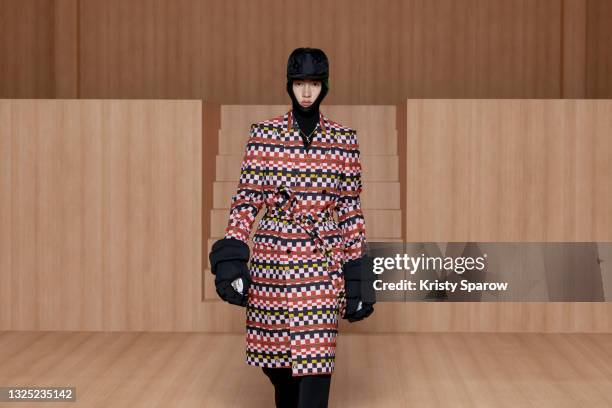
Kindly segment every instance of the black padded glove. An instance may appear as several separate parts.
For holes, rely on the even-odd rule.
[[[248,299],[248,292],[251,282],[247,263],[243,261],[223,261],[218,264],[215,280],[216,291],[220,298],[231,304],[242,306],[246,306]],[[237,288],[242,290],[238,292]]]
[[[248,267],[248,261],[250,257],[250,250],[247,244],[240,240],[233,238],[224,238],[215,242],[212,247],[209,257],[212,272],[215,276],[215,284],[217,293],[221,299],[231,304],[242,306],[246,306],[248,299],[248,290],[251,284],[251,279]],[[242,292],[235,289],[234,284],[239,290],[242,285]]]
[[[349,320],[350,323],[362,320],[370,316],[375,311],[373,306],[376,302],[375,293],[373,286],[374,275],[372,270],[373,260],[369,255],[365,255],[358,259],[346,262],[343,267],[344,274],[345,290],[347,301],[345,314],[343,318]]]

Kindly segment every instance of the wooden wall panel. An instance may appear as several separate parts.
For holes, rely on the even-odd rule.
[[[213,194],[215,181],[217,180],[217,155],[219,151],[219,131],[221,127],[221,106],[209,103],[203,103],[202,121],[202,165],[203,169],[202,180],[202,246],[201,250],[202,254],[202,271],[203,275],[201,281],[202,285],[201,298],[204,301],[207,293],[213,295],[218,299],[214,287],[214,278],[210,271],[209,255],[211,246],[206,242],[211,235],[211,211],[213,208]],[[206,285],[207,278],[211,278],[213,282],[211,285]]]
[[[588,0],[588,7],[587,32],[587,65],[586,82],[587,94],[589,98],[612,98],[612,3],[608,0]]]
[[[612,88],[610,84],[612,8],[607,0],[383,0],[375,2],[364,0],[310,1],[257,0],[246,2],[239,0],[5,0],[0,3],[0,97],[41,98],[195,98],[225,104],[280,104],[289,102],[284,89],[285,62],[290,51],[297,46],[315,45],[326,50],[332,62],[331,92],[326,102],[333,104],[396,104],[407,98],[612,98]]]
[[[406,97],[560,97],[561,2],[554,0],[527,2],[520,0],[471,0],[467,1],[441,0],[326,1],[320,0],[311,2],[270,0],[256,2],[199,0],[161,1],[81,0],[81,64],[83,97],[104,97],[201,98],[224,104],[275,104],[289,101],[284,86],[286,59],[293,47],[310,45],[324,48],[330,57],[331,69],[329,104],[396,104]]]
[[[402,303],[378,302],[375,307],[375,312],[367,319],[357,324],[351,324],[343,320],[340,327],[340,332],[365,333],[426,332],[514,332],[565,333],[612,333],[612,302],[449,302],[412,302]]]
[[[199,316],[201,280],[202,189],[202,105],[200,101],[2,100],[0,104],[0,262],[0,329],[23,330],[185,330],[193,327]]]
[[[561,77],[563,82],[562,85],[562,98],[568,98],[577,99],[586,97],[587,31],[587,16],[588,8],[586,0],[563,0],[562,42],[563,46],[562,51]]]
[[[54,9],[55,13],[54,18],[54,67],[54,97],[64,99],[73,98],[78,98],[79,92],[79,68],[78,64],[79,54],[78,18],[79,12],[79,0],[54,0]]]
[[[54,98],[54,29],[54,0],[1,0],[0,5],[0,98]]]
[[[406,109],[407,119],[407,193],[406,224],[408,241],[461,242],[474,241],[612,241],[612,188],[609,181],[612,177],[612,101],[568,100],[408,100]]]

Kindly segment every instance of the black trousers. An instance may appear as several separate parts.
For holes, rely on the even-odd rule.
[[[292,372],[291,368],[274,368],[262,367],[263,372],[270,380],[274,386],[275,392],[275,402],[277,408],[328,408],[329,393],[331,380],[331,374],[319,375],[309,375],[292,377]]]

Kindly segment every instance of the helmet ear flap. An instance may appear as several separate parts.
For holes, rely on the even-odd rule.
[[[293,79],[288,79],[286,89],[288,93],[292,100],[296,98],[293,91]]]
[[[323,85],[328,92],[329,89],[329,79],[327,78],[325,78],[322,82]]]

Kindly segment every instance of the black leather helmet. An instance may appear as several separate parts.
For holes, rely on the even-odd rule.
[[[326,83],[329,77],[329,64],[327,56],[321,49],[313,48],[297,48],[290,54],[287,65],[287,78],[288,82],[299,79],[305,79],[320,80]]]

